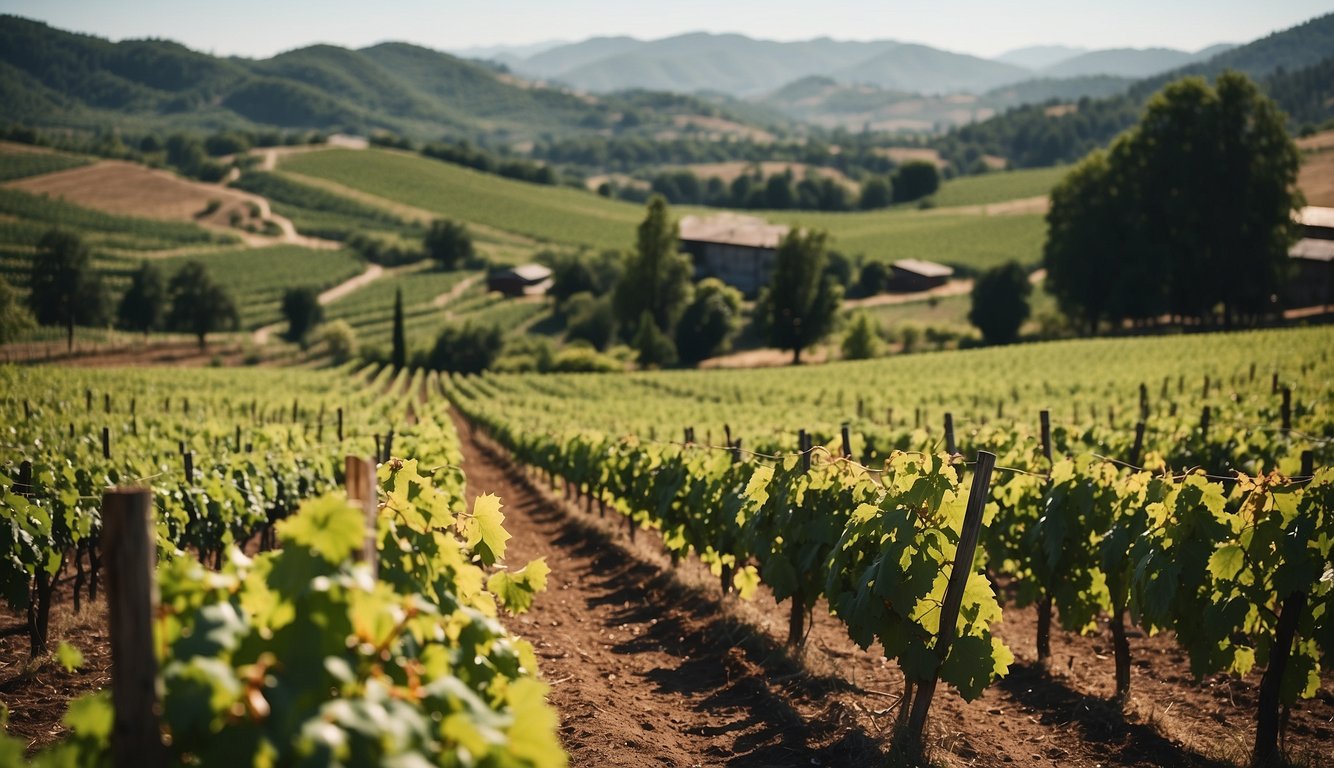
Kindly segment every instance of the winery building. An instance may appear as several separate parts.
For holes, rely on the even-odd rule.
[[[759,217],[728,213],[709,216],[685,216],[679,223],[680,249],[693,257],[696,278],[715,277],[753,297],[761,288],[769,283],[773,270],[778,245],[791,229],[787,226],[771,224]]]
[[[1288,251],[1292,265],[1286,298],[1288,306],[1298,308],[1334,305],[1334,208],[1318,207],[1304,207],[1298,215],[1298,221],[1301,226],[1301,239]]]
[[[891,289],[898,291],[923,291],[944,285],[953,274],[953,269],[944,265],[924,260],[914,259],[902,259],[891,264]]]
[[[544,295],[553,283],[552,272],[549,268],[539,264],[525,264],[516,267],[490,272],[487,278],[487,291],[495,291],[509,296]]]

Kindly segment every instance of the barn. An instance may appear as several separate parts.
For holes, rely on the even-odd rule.
[[[1334,303],[1334,208],[1310,206],[1302,209],[1298,217],[1298,222],[1301,226],[1301,239],[1288,251],[1292,266],[1286,299],[1288,306],[1298,308],[1328,306]]]
[[[759,217],[728,213],[710,216],[686,216],[680,222],[679,229],[680,249],[692,256],[696,279],[715,277],[739,289],[747,296],[753,296],[770,281],[778,245],[791,229],[787,226],[771,224]]]
[[[487,278],[487,287],[489,291],[496,291],[508,296],[522,296],[545,295],[553,282],[551,269],[539,264],[532,263],[490,272]]]
[[[953,274],[953,269],[944,265],[924,260],[914,259],[903,259],[892,263],[891,288],[898,291],[923,291],[944,285]]]

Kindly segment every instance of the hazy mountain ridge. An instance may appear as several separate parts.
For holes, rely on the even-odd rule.
[[[1010,51],[991,59],[893,40],[843,41],[826,38],[788,42],[758,39],[736,34],[698,33],[644,41],[629,37],[599,37],[550,48],[524,59],[508,55],[496,58],[518,73],[596,93],[636,87],[687,92],[710,89],[750,98],[772,93],[789,83],[813,76],[829,77],[847,85],[866,84],[924,94],[979,93],[1028,80],[1104,75],[1137,79],[1213,55],[1229,45],[1214,46],[1195,53],[1164,48],[1091,50],[1058,45],[1034,46]]]
[[[1166,73],[1135,81],[1123,92],[1105,98],[1081,100],[1056,110],[1039,103],[1018,107],[975,124],[961,126],[932,142],[947,159],[964,166],[979,155],[1005,156],[1013,167],[1036,167],[1077,160],[1092,149],[1106,145],[1116,134],[1138,121],[1145,101],[1170,81],[1190,75],[1212,78],[1230,69],[1251,76],[1295,121],[1315,125],[1334,118],[1334,87],[1329,74],[1334,71],[1334,12]]]
[[[611,127],[624,107],[615,97],[594,98],[524,82],[477,62],[406,43],[384,43],[357,51],[325,44],[290,50],[267,59],[219,58],[168,41],[138,40],[118,42],[64,31],[21,17],[0,15],[0,95],[5,105],[4,121],[44,126],[99,127],[109,123],[134,130],[211,130],[272,128],[370,133],[380,129],[423,140],[491,135],[520,139],[546,133],[574,132]],[[642,98],[636,104],[639,120],[670,128],[675,114],[731,118],[726,107],[690,97],[658,100],[645,111]]]

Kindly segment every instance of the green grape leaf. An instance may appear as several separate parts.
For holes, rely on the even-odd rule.
[[[1234,544],[1227,544],[1217,549],[1210,557],[1208,563],[1208,571],[1216,580],[1233,580],[1239,574],[1244,565],[1244,552],[1241,546]]]
[[[528,563],[524,568],[513,572],[499,571],[491,575],[487,582],[487,587],[496,597],[501,606],[512,613],[523,613],[531,608],[536,594],[545,591],[550,570],[543,557]]]
[[[521,761],[526,761],[535,768],[564,768],[568,761],[557,737],[559,721],[554,710],[546,704],[545,697],[548,689],[545,684],[531,678],[521,678],[510,685],[506,696],[513,718],[513,723],[508,730],[510,752]]]
[[[733,575],[733,585],[741,599],[747,601],[752,600],[760,584],[760,578],[757,570],[752,564],[736,570]]]
[[[73,672],[84,664],[84,657],[81,651],[77,648],[62,641],[57,648],[56,655],[59,662],[64,669],[68,672]]]
[[[64,724],[85,740],[105,741],[110,738],[114,720],[114,712],[109,689],[81,696],[71,701],[63,720]]]
[[[486,565],[492,565],[504,558],[506,541],[512,536],[503,528],[504,516],[501,510],[502,505],[500,499],[493,494],[478,495],[474,501],[472,514],[461,521],[460,526],[468,547],[472,548]]]
[[[278,523],[278,535],[283,542],[309,548],[329,563],[336,564],[348,558],[362,547],[366,534],[363,512],[335,493],[320,498],[304,502],[296,515]]]
[[[974,636],[970,635],[957,638],[951,645],[947,656],[940,668],[940,679],[954,686],[966,701],[971,701],[979,696],[992,680],[996,673],[997,660],[993,659],[993,646],[989,637]]]

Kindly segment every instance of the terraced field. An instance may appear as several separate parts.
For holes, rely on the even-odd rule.
[[[630,248],[644,208],[575,190],[526,184],[399,152],[331,150],[298,155],[284,159],[280,168],[363,191],[393,203],[415,207],[484,227],[523,235],[545,243],[606,248]],[[829,230],[834,248],[883,261],[920,257],[979,270],[1010,260],[1033,265],[1039,260],[1044,227],[1041,214],[989,215],[908,210],[851,213],[755,212],[771,220]],[[1055,174],[1044,171],[949,183],[940,193],[956,205],[1008,200],[1007,195],[1040,196]],[[717,213],[714,209],[679,207],[673,210],[676,215]]]

